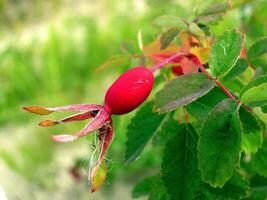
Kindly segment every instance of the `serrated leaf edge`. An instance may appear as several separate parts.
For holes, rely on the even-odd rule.
[[[170,115],[166,114],[161,121],[159,125],[152,135],[148,142],[139,147],[135,152],[139,151],[140,149],[144,149],[145,147],[153,138],[160,129],[167,119],[168,119],[169,116]],[[129,164],[137,160],[140,157],[137,157],[134,159],[133,160],[131,155],[128,159],[125,159],[124,164],[125,162],[125,164]],[[128,136],[126,133],[126,137],[127,137],[125,145],[126,145],[126,150],[127,148],[127,147],[129,144]],[[132,117],[129,124],[131,124],[134,118],[135,117]],[[125,154],[125,158],[126,158],[126,153]]]
[[[173,102],[176,102],[176,100],[174,100],[165,105],[161,106],[157,106],[155,105],[156,109],[157,107],[156,111],[160,114],[162,114],[173,111],[177,109],[182,106],[185,106],[191,103],[197,99],[200,98],[206,94],[215,87],[215,83],[214,82],[210,82],[209,88],[210,86],[209,90],[205,91],[202,95],[198,96],[197,96],[190,101],[184,104],[179,105],[179,104]],[[169,107],[167,106],[171,104],[177,104],[175,108],[171,109],[167,109],[163,107]],[[167,87],[168,87],[168,86],[171,82],[171,81],[167,83],[162,89],[162,90]],[[157,98],[159,93],[161,92],[159,91],[155,96],[155,98]],[[184,98],[183,98],[184,100],[183,101],[186,99]],[[155,102],[154,104],[156,104]]]
[[[248,49],[248,55],[249,55],[249,53],[250,49],[254,48],[254,46],[259,45],[257,44],[264,40],[267,40],[267,36],[266,36],[264,37],[263,37],[259,39],[251,45]],[[250,60],[249,56],[248,57],[248,60],[251,61],[257,58],[258,57],[251,59]]]
[[[234,169],[231,176],[230,176],[226,179],[224,184],[223,185],[219,184],[214,184],[208,180],[203,177],[202,173],[201,173],[203,169],[198,165],[198,168],[200,172],[201,179],[205,182],[209,184],[211,186],[215,188],[220,187],[218,188],[222,188],[225,184],[232,176],[234,174],[235,170]],[[197,152],[198,150],[197,156],[198,162],[199,164],[199,143],[197,145]],[[209,113],[207,118],[205,120],[203,124],[205,124],[214,108],[209,112]],[[237,117],[239,118],[237,111],[238,111],[238,106],[234,112],[230,112],[234,114],[236,112]],[[241,135],[240,137],[240,151],[238,159],[240,159],[241,147]],[[236,162],[235,167],[236,168],[238,167],[239,163],[240,162]],[[200,133],[199,135],[199,140],[200,142],[201,137],[202,137]],[[237,121],[239,121],[240,129],[241,127],[240,120]],[[215,107],[220,103],[221,102],[219,102]],[[233,115],[231,119],[231,120],[233,119]],[[223,101],[226,100],[225,98]]]
[[[231,30],[227,30],[224,34],[223,32],[223,36],[226,32],[230,32],[232,31],[240,35],[242,39],[242,44],[238,55],[232,65],[229,69],[218,76],[219,79],[224,77],[225,75],[229,73],[236,64],[238,60],[239,58],[240,60],[240,54],[242,50],[242,48],[244,45],[246,40],[246,36],[239,31],[235,29]]]

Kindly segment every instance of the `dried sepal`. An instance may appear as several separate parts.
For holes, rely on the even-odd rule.
[[[48,126],[52,126],[63,123],[77,121],[85,120],[95,116],[95,113],[99,112],[97,111],[95,112],[88,112],[76,114],[72,116],[65,118],[61,120],[45,120],[40,122],[39,125],[42,126],[46,127]]]
[[[50,120],[44,120],[42,121],[37,125],[45,127],[53,126],[59,124],[59,122],[58,121]]]
[[[53,112],[60,111],[90,111],[99,110],[103,108],[103,106],[102,105],[92,104],[72,104],[74,105],[70,105],[59,107],[47,107],[35,106],[31,106],[23,107],[23,109],[29,112],[40,115],[47,115]]]
[[[53,112],[53,111],[43,107],[39,106],[26,106],[28,107],[23,107],[23,109],[29,112],[40,115],[47,115]]]
[[[91,165],[94,167],[90,167],[89,170],[89,180],[91,187],[91,191],[94,192],[98,190],[102,185],[104,182],[106,177],[107,169],[105,161],[105,156],[108,149],[113,139],[113,135],[112,121],[109,121],[108,123],[103,126],[99,129],[98,130],[98,137],[100,142],[99,145],[99,150],[100,152],[96,161],[94,165]]]
[[[109,147],[114,137],[113,129],[111,120],[106,125],[102,127],[98,130],[100,143],[100,149],[99,162],[101,162],[104,158]]]
[[[89,123],[80,131],[73,135],[64,134],[62,135],[56,135],[52,136],[52,139],[57,142],[70,142],[75,140],[80,137],[84,136],[96,130],[100,127],[104,125],[110,118],[109,114],[105,109],[101,109],[93,120]]]
[[[97,164],[91,169],[90,170],[88,179],[91,187],[91,191],[92,193],[96,191],[102,186],[105,181],[107,172],[107,166],[105,161],[104,159],[101,163]]]

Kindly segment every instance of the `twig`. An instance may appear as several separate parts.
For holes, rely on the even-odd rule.
[[[231,92],[216,78],[211,76],[209,72],[206,69],[201,63],[199,59],[196,55],[188,53],[189,54],[183,53],[178,53],[164,60],[163,62],[156,64],[149,69],[154,73],[155,71],[160,69],[164,67],[165,65],[170,63],[176,59],[186,57],[190,58],[191,61],[195,63],[197,67],[201,70],[201,72],[205,74],[209,79],[214,81],[215,83],[227,96],[228,97],[234,100],[238,105],[240,104],[246,109],[251,112],[252,110],[251,108],[243,104],[241,101],[231,94]]]
[[[153,65],[150,69],[153,73],[158,70],[162,68],[166,65],[170,63],[174,60],[176,59],[185,57],[185,56],[189,54],[183,53],[178,53],[174,55],[164,60],[164,61],[157,64]]]

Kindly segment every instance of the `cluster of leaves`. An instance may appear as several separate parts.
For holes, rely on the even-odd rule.
[[[144,57],[150,62],[154,54],[161,55],[175,51],[188,51],[198,56],[202,63],[207,69],[206,73],[199,72],[185,73],[176,77],[163,71],[159,76],[165,77],[164,83],[159,81],[155,87],[156,93],[151,101],[142,106],[133,118],[128,128],[125,159],[128,164],[135,161],[141,154],[146,145],[152,141],[152,145],[162,147],[163,152],[162,159],[161,169],[159,173],[144,179],[134,188],[132,194],[134,199],[148,194],[150,199],[156,200],[201,199],[264,199],[267,195],[266,187],[267,183],[267,138],[265,137],[267,121],[267,77],[265,68],[256,64],[255,60],[262,59],[267,50],[267,38],[260,39],[247,49],[245,42],[245,36],[235,30],[228,30],[217,38],[211,36],[205,23],[221,16],[228,8],[228,4],[220,4],[208,11],[202,13],[192,22],[186,22],[175,17],[161,17],[158,22],[164,22],[164,26],[172,24],[160,36],[158,40],[143,48]],[[184,41],[181,36],[185,34],[197,41],[197,45],[190,44],[185,48]],[[227,91],[231,94],[232,98],[227,95]]]

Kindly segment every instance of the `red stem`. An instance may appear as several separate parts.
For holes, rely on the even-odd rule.
[[[154,73],[155,71],[164,67],[164,65],[171,63],[174,60],[183,57],[189,57],[196,65],[207,77],[215,82],[217,86],[221,88],[224,93],[230,98],[234,100],[237,104],[240,104],[240,100],[236,99],[226,87],[221,83],[219,81],[217,78],[212,77],[206,69],[201,63],[197,56],[196,56],[192,54],[180,53],[178,53],[164,60],[163,62],[156,64],[149,69]],[[245,108],[251,111],[251,108],[247,107],[248,106],[243,105]]]
[[[163,68],[165,65],[171,63],[173,60],[184,57],[189,54],[182,53],[178,53],[174,55],[164,60],[164,61],[157,64],[153,65],[150,69],[153,73],[159,69]]]
[[[217,86],[221,88],[224,93],[230,98],[234,100],[235,102],[240,103],[240,101],[234,97],[226,87],[221,83],[219,81],[217,78],[212,77],[206,69],[201,63],[198,58],[198,57],[192,54],[190,56],[191,59],[196,65],[207,77],[215,82]]]

